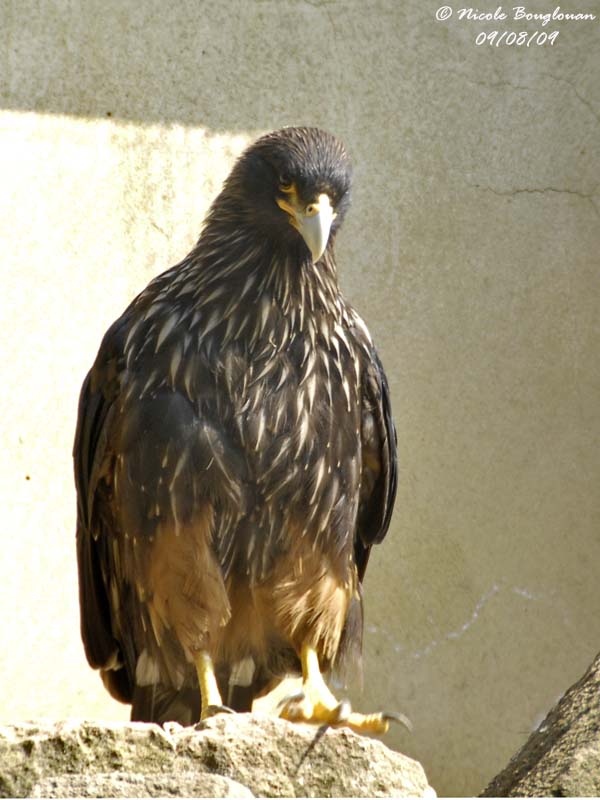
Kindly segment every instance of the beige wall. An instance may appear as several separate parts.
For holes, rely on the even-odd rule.
[[[401,709],[414,720],[413,736],[397,731],[387,741],[421,760],[439,793],[476,792],[504,763],[559,694],[580,675],[600,647],[599,347],[600,255],[600,22],[552,24],[543,29],[561,31],[556,45],[530,48],[474,46],[475,34],[501,25],[433,19],[438,4],[392,0],[223,0],[214,3],[197,0],[58,0],[44,3],[0,0],[0,233],[2,240],[0,305],[2,558],[0,660],[1,718],[84,716],[124,718],[125,708],[112,702],[85,663],[79,640],[74,545],[74,495],[70,455],[79,387],[106,327],[152,276],[185,254],[235,154],[258,132],[292,123],[318,124],[344,138],[356,164],[354,204],[339,246],[345,290],[370,323],[391,380],[402,467],[397,510],[388,539],[374,556],[367,578],[366,687],[356,706]],[[590,0],[580,10],[600,14],[600,3]],[[508,21],[509,31],[537,27]],[[555,4],[535,4],[530,10],[551,11]]]

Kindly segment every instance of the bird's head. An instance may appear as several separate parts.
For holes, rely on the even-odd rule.
[[[226,182],[220,200],[230,216],[234,216],[271,242],[273,247],[287,251],[298,249],[303,257],[315,262],[320,259],[339,227],[350,202],[351,165],[343,144],[333,136],[317,128],[290,127],[265,135],[252,144],[240,157]]]

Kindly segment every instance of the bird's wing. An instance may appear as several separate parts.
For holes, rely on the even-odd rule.
[[[357,531],[355,539],[355,554],[360,581],[364,577],[371,546],[383,540],[389,527],[397,489],[397,438],[392,416],[389,388],[384,370],[365,324],[353,310],[353,323],[350,327],[362,362],[362,397],[361,430],[362,469]]]
[[[107,331],[95,362],[82,387],[74,451],[75,475],[78,499],[77,543],[82,637],[90,666],[108,671],[109,691],[122,700],[132,692],[139,655],[150,642],[160,673],[177,686],[182,681],[178,664],[182,655],[178,637],[162,631],[164,611],[159,600],[170,592],[170,573],[162,550],[170,547],[170,559],[180,564],[203,558],[197,572],[208,584],[201,614],[186,593],[181,604],[170,607],[169,621],[173,630],[187,627],[190,637],[202,634],[185,621],[193,616],[201,627],[207,618],[219,620],[229,611],[222,578],[216,564],[230,568],[235,553],[234,536],[237,522],[248,510],[246,465],[219,416],[213,381],[206,366],[193,357],[192,385],[188,386],[188,368],[177,381],[174,374],[181,360],[177,339],[154,351],[151,331],[139,308],[134,305]],[[203,399],[203,414],[190,398],[189,390]],[[128,349],[133,337],[140,348],[137,361]],[[160,628],[161,646],[155,640],[153,624]],[[219,508],[218,519],[213,519],[213,507]],[[171,325],[171,317],[157,326]]]
[[[110,544],[106,536],[102,535],[103,519],[96,506],[97,489],[107,463],[108,435],[111,420],[115,412],[115,401],[119,391],[118,383],[124,322],[122,318],[109,329],[103,340],[97,360],[85,379],[79,398],[78,418],[73,452],[77,501],[77,548],[82,638],[89,663],[95,668],[117,667],[121,662],[120,647],[113,634],[110,603],[106,588],[107,548]],[[123,674],[118,677],[124,681],[120,693],[125,700],[130,690]]]

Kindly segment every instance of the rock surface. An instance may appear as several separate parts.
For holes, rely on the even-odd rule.
[[[481,796],[555,796],[562,797],[585,796],[600,796],[600,653],[583,677],[569,689],[522,748],[511,760],[507,766],[487,787]]]
[[[204,723],[201,730],[173,725],[167,730],[153,724],[135,723],[103,723],[68,721],[56,723],[29,723],[0,727],[0,796],[75,797],[197,796],[237,797],[268,796],[435,796],[419,763],[388,749],[382,742],[357,735],[346,729],[317,729],[258,714],[218,715]]]

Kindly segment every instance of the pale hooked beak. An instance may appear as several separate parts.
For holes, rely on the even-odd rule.
[[[335,215],[328,194],[321,193],[316,200],[304,208],[300,208],[281,199],[277,200],[278,205],[290,215],[290,222],[300,233],[311,253],[313,262],[316,263],[323,254],[328,242],[331,226]]]

